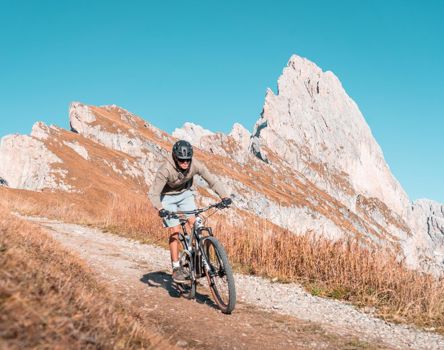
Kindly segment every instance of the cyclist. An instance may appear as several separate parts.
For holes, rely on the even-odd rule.
[[[159,211],[159,216],[163,219],[164,227],[169,228],[169,244],[173,273],[172,275],[175,282],[181,283],[185,282],[186,277],[180,267],[179,260],[179,241],[180,223],[177,218],[168,218],[168,212],[175,211],[191,211],[196,209],[194,198],[195,194],[192,187],[194,175],[200,175],[221,198],[223,205],[228,206],[232,201],[222,184],[209,172],[205,165],[193,158],[193,149],[191,144],[184,140],[179,140],[173,145],[172,152],[158,170],[148,195],[150,200],[155,208]],[[195,223],[195,217],[189,215],[186,219],[191,226]]]

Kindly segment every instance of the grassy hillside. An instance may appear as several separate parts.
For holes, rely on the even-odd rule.
[[[208,221],[215,230],[216,237],[223,243],[232,263],[240,271],[276,279],[285,282],[298,282],[305,286],[308,291],[315,295],[350,301],[356,305],[374,307],[378,316],[391,321],[414,324],[444,333],[444,281],[408,268],[389,251],[378,251],[366,249],[356,240],[332,242],[311,232],[298,236],[273,224],[244,214],[244,224],[235,227],[227,223],[222,216],[214,215]],[[146,199],[122,199],[114,202],[110,209],[106,224],[113,232],[143,241],[166,243],[167,232],[160,227],[160,220]]]
[[[37,227],[12,216],[4,206],[0,204],[0,348],[17,349],[33,348],[84,349],[116,349],[169,348],[168,344],[158,335],[143,328],[137,318],[137,314],[134,310],[124,309],[96,280],[90,271],[78,258],[64,250],[45,233]]]
[[[230,256],[230,260],[238,271],[272,278],[285,282],[300,282],[311,294],[349,301],[358,306],[374,307],[376,314],[387,320],[404,323],[414,324],[444,333],[444,280],[438,280],[429,275],[408,269],[388,251],[365,250],[359,242],[351,240],[333,242],[309,232],[304,235],[298,236],[266,221],[241,212],[244,223],[235,227],[226,222],[222,216],[216,214],[209,219],[209,223],[215,228],[217,238],[221,240]],[[141,241],[167,246],[167,232],[163,229],[156,212],[144,196],[133,194],[103,197],[101,201],[90,202],[87,198],[79,199],[76,194],[38,193],[18,190],[0,189],[1,198],[9,207],[29,214],[42,215],[72,222],[98,226],[108,231]],[[100,213],[94,208],[100,208]]]

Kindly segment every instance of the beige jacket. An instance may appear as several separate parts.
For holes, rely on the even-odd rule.
[[[148,194],[148,196],[153,205],[157,209],[161,209],[162,205],[160,199],[161,195],[166,194],[178,194],[183,192],[192,188],[194,175],[200,175],[221,198],[224,198],[229,196],[225,190],[222,183],[215,178],[208,170],[205,165],[196,159],[193,159],[187,172],[183,173],[177,168],[171,154],[167,159],[160,167],[157,172],[153,183]]]

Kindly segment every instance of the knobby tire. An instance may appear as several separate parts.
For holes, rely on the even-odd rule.
[[[223,247],[215,237],[208,237],[203,242],[205,254],[208,260],[210,267],[210,271],[206,271],[206,274],[212,295],[217,304],[222,312],[229,315],[234,309],[236,302],[236,295],[234,278],[231,267],[228,260],[227,255]]]

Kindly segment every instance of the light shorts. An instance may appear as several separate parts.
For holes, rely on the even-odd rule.
[[[175,194],[169,195],[170,194],[161,195],[161,200],[162,206],[165,210],[173,212],[178,211],[191,211],[196,209],[196,206],[194,198],[194,191],[190,190],[187,190],[179,194]],[[180,225],[179,219],[175,218],[164,218],[163,221],[164,227],[172,227]],[[194,215],[185,215],[187,218]]]

